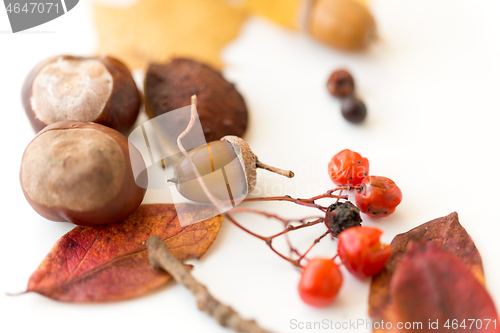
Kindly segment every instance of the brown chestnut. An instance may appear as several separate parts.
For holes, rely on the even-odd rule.
[[[126,66],[116,59],[109,57],[90,57],[58,56],[46,60],[37,65],[27,76],[22,89],[22,99],[23,105],[33,128],[37,132],[46,126],[60,121],[71,120],[100,123],[125,133],[131,128],[137,118],[141,103],[140,94],[130,72]]]
[[[142,203],[146,190],[138,185],[147,183],[147,173],[143,171],[135,180],[131,163],[142,166],[141,171],[146,169],[140,152],[128,142],[127,138],[114,129],[95,123],[72,121],[65,121],[52,124],[46,127],[33,139],[24,152],[21,165],[20,179],[23,192],[30,205],[42,216],[53,221],[67,221],[80,225],[96,225],[121,221],[131,214]]]

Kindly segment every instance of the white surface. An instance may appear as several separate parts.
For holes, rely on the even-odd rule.
[[[333,186],[325,170],[330,157],[345,147],[355,150],[371,160],[371,174],[389,176],[401,187],[405,198],[396,213],[377,222],[365,216],[365,225],[376,225],[385,231],[383,238],[387,243],[396,235],[431,219],[457,211],[461,222],[474,239],[483,257],[487,286],[496,304],[500,305],[500,267],[498,261],[500,227],[497,210],[500,184],[497,169],[500,162],[498,125],[500,114],[498,105],[500,44],[500,3],[496,1],[373,1],[372,8],[379,26],[380,40],[366,53],[355,55],[339,53],[260,19],[252,19],[245,26],[239,38],[225,50],[226,76],[236,84],[248,103],[251,119],[246,139],[263,162],[294,170],[297,178],[290,180],[261,173],[258,188],[263,195],[287,194],[304,197],[322,193]],[[25,201],[17,179],[22,153],[34,135],[20,103],[20,89],[26,74],[39,61],[54,54],[92,54],[96,46],[88,2],[82,1],[75,9],[57,20],[20,34],[1,33],[0,87],[4,125],[0,133],[2,149],[2,230],[0,234],[0,297],[1,331],[84,332],[143,332],[154,329],[160,332],[227,332],[196,308],[193,297],[183,287],[172,284],[161,291],[135,300],[99,305],[76,305],[59,303],[36,294],[8,297],[3,293],[24,291],[29,277],[57,239],[72,228],[71,224],[49,222],[38,216]],[[307,321],[331,320],[340,322],[367,318],[368,281],[361,282],[344,273],[344,284],[336,302],[326,309],[314,309],[303,304],[296,293],[299,272],[272,253],[264,244],[225,222],[216,241],[205,257],[195,265],[194,275],[222,301],[232,306],[247,318],[255,318],[263,326],[276,332],[296,332],[290,326],[290,320]],[[338,102],[326,93],[325,82],[330,72],[341,66],[349,68],[357,79],[358,91],[368,106],[369,116],[364,126],[354,126],[341,119]],[[240,220],[264,235],[279,229],[278,223],[257,220],[252,216],[239,216]],[[312,213],[289,204],[268,204],[266,209],[287,216],[305,216]],[[299,233],[298,243],[307,246],[325,227],[319,226],[309,232]],[[335,243],[327,240],[314,253],[335,253]],[[5,12],[0,9],[0,31],[10,30]],[[162,193],[148,193],[147,202],[158,201]]]

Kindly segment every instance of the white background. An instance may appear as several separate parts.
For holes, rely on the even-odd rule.
[[[499,134],[500,108],[498,104],[500,85],[500,1],[372,0],[371,7],[378,23],[380,38],[368,52],[360,54],[338,53],[296,33],[287,31],[262,19],[253,18],[246,23],[239,37],[224,50],[225,76],[236,84],[250,108],[250,124],[245,137],[262,162],[295,170],[296,178],[292,180],[261,173],[257,191],[267,195],[288,194],[307,198],[333,187],[325,169],[329,159],[341,149],[350,148],[370,159],[371,174],[391,177],[404,193],[403,202],[392,216],[377,221],[363,215],[365,225],[375,225],[384,230],[383,241],[388,242],[396,235],[429,220],[457,211],[461,222],[473,238],[483,257],[487,286],[496,304],[500,305],[500,266],[498,261],[500,226],[497,210],[499,206]],[[38,216],[25,201],[18,179],[22,153],[34,135],[20,101],[20,89],[25,76],[38,61],[56,54],[91,55],[97,46],[89,3],[81,0],[77,7],[57,20],[18,34],[11,34],[5,10],[0,9],[0,90],[3,125],[0,132],[2,158],[0,256],[0,326],[2,331],[83,332],[91,331],[142,332],[153,329],[159,332],[226,332],[209,317],[197,310],[194,299],[183,287],[172,283],[158,292],[133,300],[114,303],[79,305],[60,303],[33,293],[14,297],[3,295],[23,291],[29,278],[56,240],[74,226],[66,223],[53,223]],[[218,298],[238,310],[244,317],[254,318],[263,326],[275,332],[295,332],[289,321],[346,321],[367,318],[368,281],[358,281],[344,272],[344,285],[335,303],[324,309],[311,308],[301,302],[296,291],[299,272],[270,251],[263,242],[251,237],[225,221],[216,241],[201,261],[195,263],[194,275]],[[339,102],[326,93],[325,83],[330,72],[339,67],[346,67],[354,73],[359,93],[369,108],[367,122],[360,126],[349,124],[340,115]],[[236,218],[265,236],[280,229],[278,223],[241,215]],[[255,206],[289,217],[310,215],[316,212],[282,203]],[[305,247],[326,229],[319,226],[307,232],[297,232],[296,244]],[[327,239],[315,250],[314,255],[334,255],[336,243]],[[162,202],[162,191],[150,191],[145,202]]]

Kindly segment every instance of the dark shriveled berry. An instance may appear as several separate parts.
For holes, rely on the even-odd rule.
[[[361,226],[362,220],[360,216],[360,209],[348,201],[344,202],[338,202],[333,204],[328,207],[327,211],[332,212],[334,216],[326,214],[325,223],[332,232],[336,238],[340,233],[346,229],[357,226]]]
[[[354,80],[351,74],[345,70],[341,69],[335,71],[331,74],[327,83],[327,88],[331,95],[341,98],[349,96],[353,94],[354,90]]]
[[[341,112],[344,118],[348,121],[354,123],[360,123],[365,119],[367,114],[367,110],[365,104],[359,99],[353,96],[343,99],[341,105]]]

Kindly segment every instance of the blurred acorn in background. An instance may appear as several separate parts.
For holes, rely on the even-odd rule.
[[[246,0],[245,3],[251,12],[265,17],[281,25],[294,29],[302,29],[308,33],[317,40],[330,46],[341,50],[354,51],[361,50],[367,47],[376,35],[376,23],[365,2],[361,0]]]
[[[290,29],[304,31],[317,40],[336,49],[351,51],[364,50],[375,37],[376,25],[373,17],[363,0],[245,0],[237,1],[225,0],[138,0],[128,7],[120,8],[97,3],[93,5],[95,21],[99,37],[99,53],[120,56],[130,67],[145,69],[151,62],[165,62],[175,57],[191,58],[208,64],[217,69],[221,69],[223,64],[220,58],[220,51],[231,41],[238,36],[242,25],[249,14],[262,16],[280,25]]]
[[[353,0],[317,0],[314,3],[310,12],[308,24],[308,31],[314,38],[332,47],[349,51],[354,51],[361,50],[367,47],[376,36],[376,26],[374,18],[366,7],[357,1]]]

